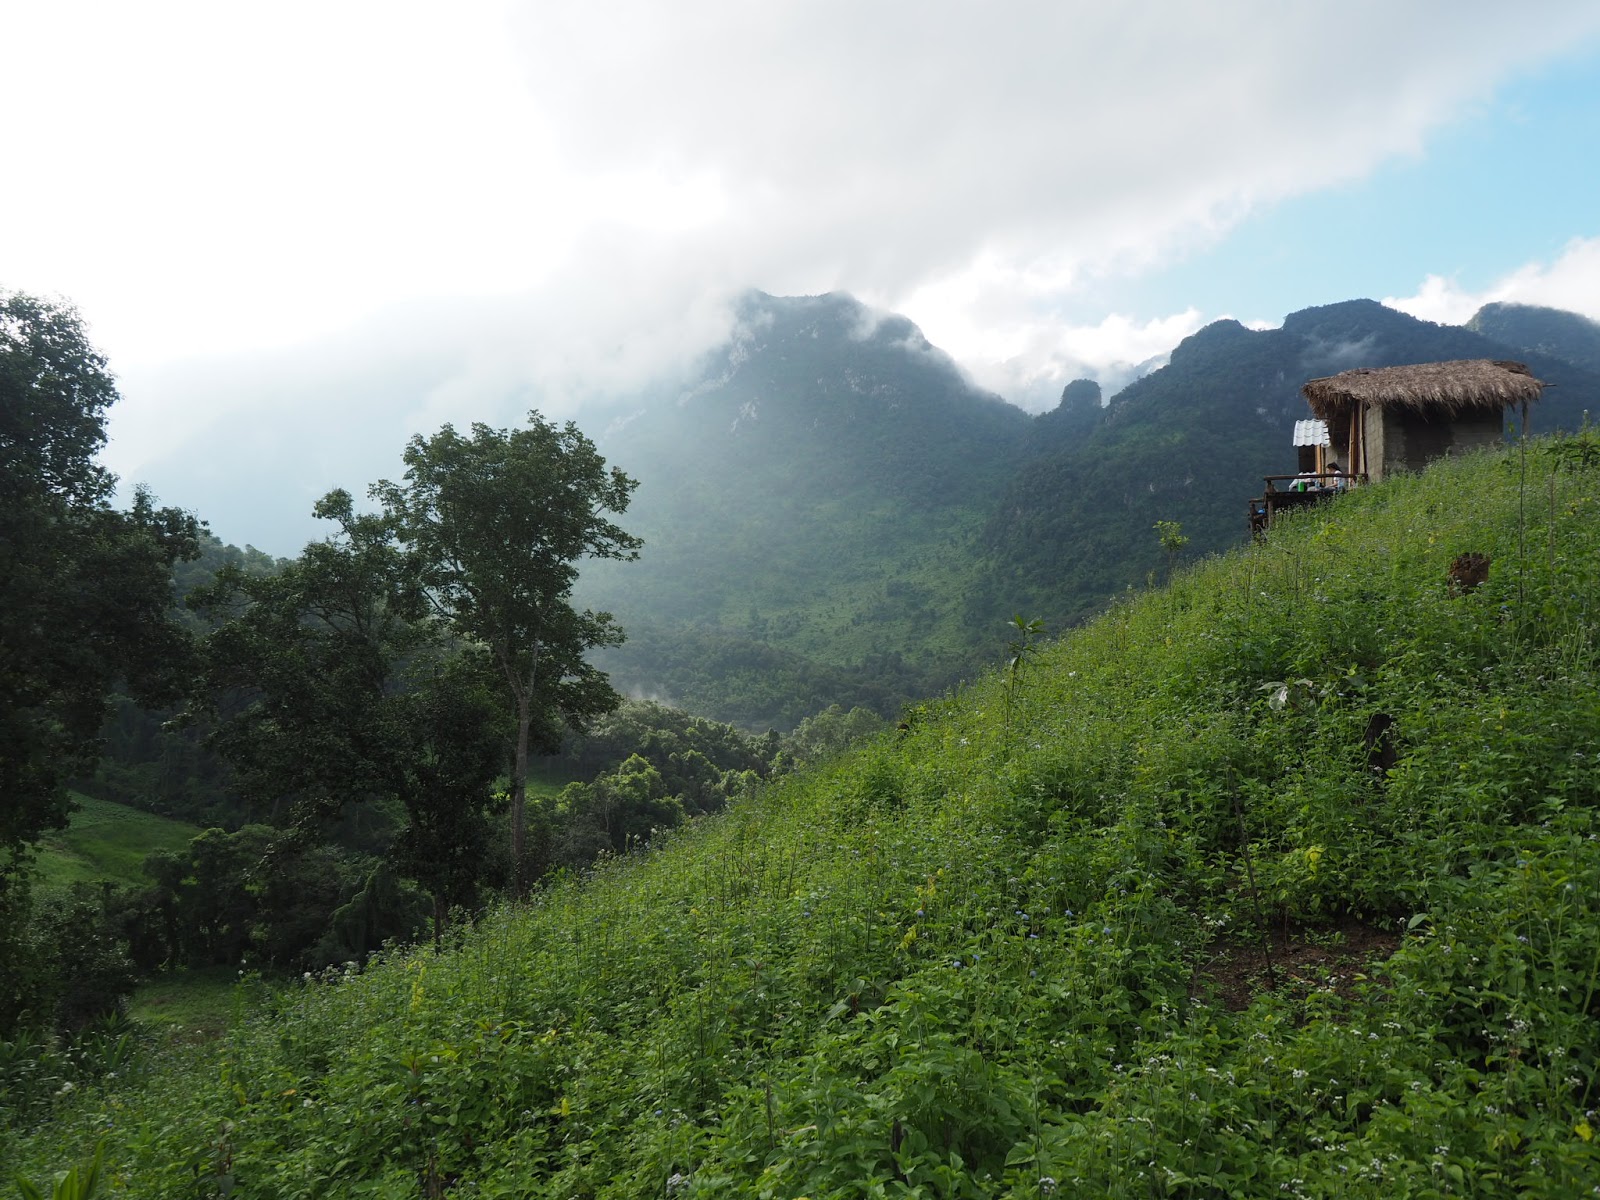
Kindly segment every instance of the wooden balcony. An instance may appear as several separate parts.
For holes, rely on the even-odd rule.
[[[1277,514],[1318,504],[1368,480],[1365,474],[1351,475],[1341,472],[1324,472],[1265,476],[1262,496],[1249,500],[1249,526],[1252,537],[1261,538],[1270,527]]]

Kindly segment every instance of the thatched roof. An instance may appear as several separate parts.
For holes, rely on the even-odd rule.
[[[1361,368],[1307,382],[1302,389],[1313,413],[1324,420],[1360,404],[1407,408],[1415,411],[1451,415],[1470,409],[1502,409],[1539,399],[1545,383],[1534,378],[1525,363],[1477,359],[1429,363],[1385,368]]]

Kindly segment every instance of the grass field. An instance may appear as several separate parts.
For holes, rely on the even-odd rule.
[[[555,798],[570,783],[583,780],[582,775],[554,764],[534,762],[530,764],[527,786],[529,795],[538,798]],[[509,788],[509,781],[502,781],[502,788]]]
[[[255,980],[241,992],[240,973],[232,966],[188,969],[156,975],[139,987],[131,998],[128,1016],[153,1030],[174,1035],[185,1041],[204,1041],[219,1037],[227,1028],[241,1006],[252,1007],[263,987]]]
[[[197,826],[148,813],[120,804],[73,792],[73,798],[80,807],[66,829],[45,838],[41,843],[40,882],[46,888],[62,888],[81,882],[109,881],[124,884],[139,884],[145,881],[140,868],[148,855],[161,850],[180,851],[201,831]]]

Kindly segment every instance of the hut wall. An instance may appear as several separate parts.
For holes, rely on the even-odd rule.
[[[1372,482],[1379,482],[1389,470],[1396,469],[1389,464],[1387,454],[1388,435],[1390,431],[1385,409],[1378,406],[1368,406],[1362,414],[1362,467]]]
[[[1452,416],[1428,416],[1410,409],[1375,408],[1366,413],[1366,440],[1371,477],[1376,480],[1394,472],[1420,470],[1433,459],[1495,445],[1502,439],[1503,413],[1499,410],[1468,410]]]

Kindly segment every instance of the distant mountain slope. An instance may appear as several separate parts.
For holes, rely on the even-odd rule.
[[[618,613],[632,640],[602,661],[622,687],[746,725],[789,724],[828,702],[869,704],[890,714],[904,701],[942,688],[1003,649],[1010,615],[1041,616],[1053,631],[1100,611],[1109,597],[1160,575],[1167,566],[1153,526],[1164,519],[1182,523],[1192,556],[1235,544],[1245,536],[1245,504],[1267,474],[1293,469],[1292,423],[1308,413],[1299,389],[1306,380],[1355,367],[1474,357],[1522,359],[1553,387],[1532,420],[1535,432],[1577,425],[1585,408],[1600,408],[1600,376],[1541,350],[1494,341],[1468,328],[1432,324],[1363,299],[1298,311],[1269,331],[1221,320],[1184,339],[1168,362],[1102,404],[1097,384],[1070,384],[1056,410],[1033,417],[978,389],[904,317],[877,317],[847,295],[780,298],[752,292],[742,303],[736,332],[680,393],[642,400],[598,439],[608,459],[642,480],[626,525],[647,540],[639,563],[599,565],[585,573],[583,600]]]
[[[634,644],[605,660],[620,682],[644,693],[659,687],[678,699],[685,671],[660,672],[659,648],[641,643],[641,632],[657,642],[672,629],[710,631],[757,646],[768,644],[839,667],[863,666],[894,650],[914,659],[903,699],[944,682],[971,646],[963,604],[982,567],[971,545],[1030,429],[1029,415],[974,386],[903,317],[878,318],[848,295],[778,298],[752,292],[742,304],[735,334],[679,397],[657,401],[598,439],[608,458],[641,480],[627,526],[645,538],[647,548],[637,564],[600,564],[585,574],[584,599],[615,611],[634,631]]]
[[[1578,314],[1548,307],[1506,303],[1492,303],[1482,307],[1467,324],[1467,328],[1520,351],[1550,356],[1600,374],[1600,323]]]

